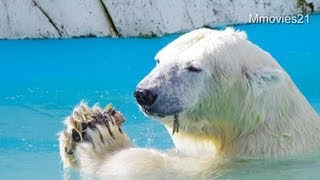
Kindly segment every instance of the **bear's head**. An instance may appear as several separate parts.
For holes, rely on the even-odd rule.
[[[272,56],[249,41],[248,41],[245,32],[234,31],[231,27],[221,31],[206,29],[199,29],[181,36],[159,51],[155,58],[157,63],[156,67],[139,83],[134,94],[141,110],[147,115],[159,120],[169,127],[172,127],[173,116],[179,114],[180,124],[180,130],[199,135],[208,135],[219,136],[219,138],[232,138],[250,131],[267,118],[266,115],[270,113],[271,109],[278,110],[277,102],[285,99],[281,98],[291,89],[294,89],[294,85],[292,85],[283,92],[281,87],[285,84],[292,83],[289,76],[274,59]]]

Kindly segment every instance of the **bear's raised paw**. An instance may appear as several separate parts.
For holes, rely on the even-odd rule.
[[[122,130],[121,125],[125,120],[120,112],[116,110],[109,105],[104,109],[103,109],[96,104],[91,108],[85,102],[81,102],[78,106],[75,107],[71,115],[64,120],[64,124],[66,125],[66,129],[59,134],[60,148],[60,154],[64,167],[77,167],[84,159],[94,159],[131,146],[130,140]]]

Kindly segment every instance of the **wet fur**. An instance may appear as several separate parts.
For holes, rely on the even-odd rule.
[[[155,178],[164,177],[162,178],[177,177],[177,173],[184,171],[184,174],[181,174],[182,177],[193,175],[199,176],[203,170],[212,166],[213,161],[207,161],[207,159],[212,159],[215,157],[188,157],[180,156],[174,151],[170,152],[162,152],[154,149],[136,148],[121,128],[119,123],[124,121],[123,117],[119,112],[112,108],[108,110],[103,109],[96,105],[90,108],[86,103],[82,102],[75,107],[71,115],[64,120],[64,124],[66,125],[66,129],[59,134],[60,150],[60,155],[64,168],[72,168],[80,170],[83,173],[92,176],[113,178],[114,176],[125,178],[142,177]],[[190,162],[197,167],[189,166]]]

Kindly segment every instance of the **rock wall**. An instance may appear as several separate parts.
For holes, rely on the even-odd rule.
[[[248,23],[250,14],[270,15],[274,16],[287,15],[292,15],[304,12],[320,12],[320,0],[0,0],[0,39],[41,38],[59,38],[89,36],[119,36],[123,37],[134,36],[160,36],[165,34],[178,32],[202,27],[206,25],[215,26],[223,24],[231,24]]]

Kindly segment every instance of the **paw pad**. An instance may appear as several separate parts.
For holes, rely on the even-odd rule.
[[[82,139],[81,138],[78,132],[74,129],[72,131],[72,137],[73,141],[78,142]]]

